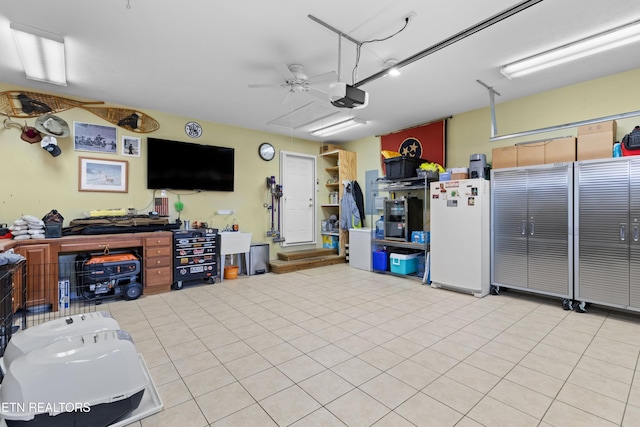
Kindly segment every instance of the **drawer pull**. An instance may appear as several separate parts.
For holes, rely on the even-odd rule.
[[[161,264],[161,262],[162,261],[158,260],[157,259],[156,264]]]

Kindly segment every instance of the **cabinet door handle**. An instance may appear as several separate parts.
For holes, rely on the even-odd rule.
[[[526,221],[522,221],[521,224],[521,236],[525,236],[526,234]]]
[[[535,225],[533,221],[531,221],[530,224],[530,236],[534,236],[535,232]]]
[[[634,223],[632,226],[632,238],[633,242],[638,242],[640,239],[640,226],[638,223]]]
[[[620,226],[619,231],[619,235],[620,241],[626,241],[627,228],[627,224],[625,223],[621,223]]]

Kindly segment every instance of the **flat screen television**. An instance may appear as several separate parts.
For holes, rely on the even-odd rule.
[[[193,190],[206,191],[221,191],[230,192],[234,191],[234,149],[209,145],[183,142],[149,137],[147,141],[147,189],[154,189]]]

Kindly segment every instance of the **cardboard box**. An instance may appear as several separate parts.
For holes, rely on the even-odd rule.
[[[613,133],[615,139],[617,128],[617,124],[615,120],[611,120],[613,121],[608,121],[585,125],[578,127],[578,136],[600,133],[605,132],[609,132]]]
[[[602,132],[597,133],[578,135],[577,150],[577,161],[595,159],[608,158],[612,157],[613,145],[615,141],[615,133],[611,132]]]
[[[334,249],[338,249],[339,243],[339,241],[338,236],[332,235],[324,235],[322,236],[323,244],[323,248]]]
[[[537,143],[532,143],[520,145],[516,146],[517,152],[517,166],[527,166],[544,164],[545,150],[545,142],[535,142]]]
[[[568,162],[572,162],[576,160],[576,137],[566,137],[519,145],[517,147],[517,166],[523,166]]]
[[[517,151],[516,146],[508,146],[506,147],[492,148],[492,158],[491,165],[492,169],[506,168],[517,167]]]
[[[341,149],[340,146],[336,145],[329,144],[325,144],[320,147],[320,154],[337,150]]]
[[[548,141],[545,147],[544,163],[548,164],[568,162],[572,162],[576,160],[576,137],[567,137],[565,138],[559,138]]]
[[[460,180],[469,179],[469,174],[467,173],[451,173],[451,180]]]

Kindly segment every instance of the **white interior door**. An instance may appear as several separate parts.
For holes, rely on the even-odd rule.
[[[281,181],[283,188],[283,195],[281,199],[281,234],[284,239],[283,246],[293,245],[316,244],[316,203],[315,194],[316,172],[316,156],[281,151],[280,157],[281,173]]]

